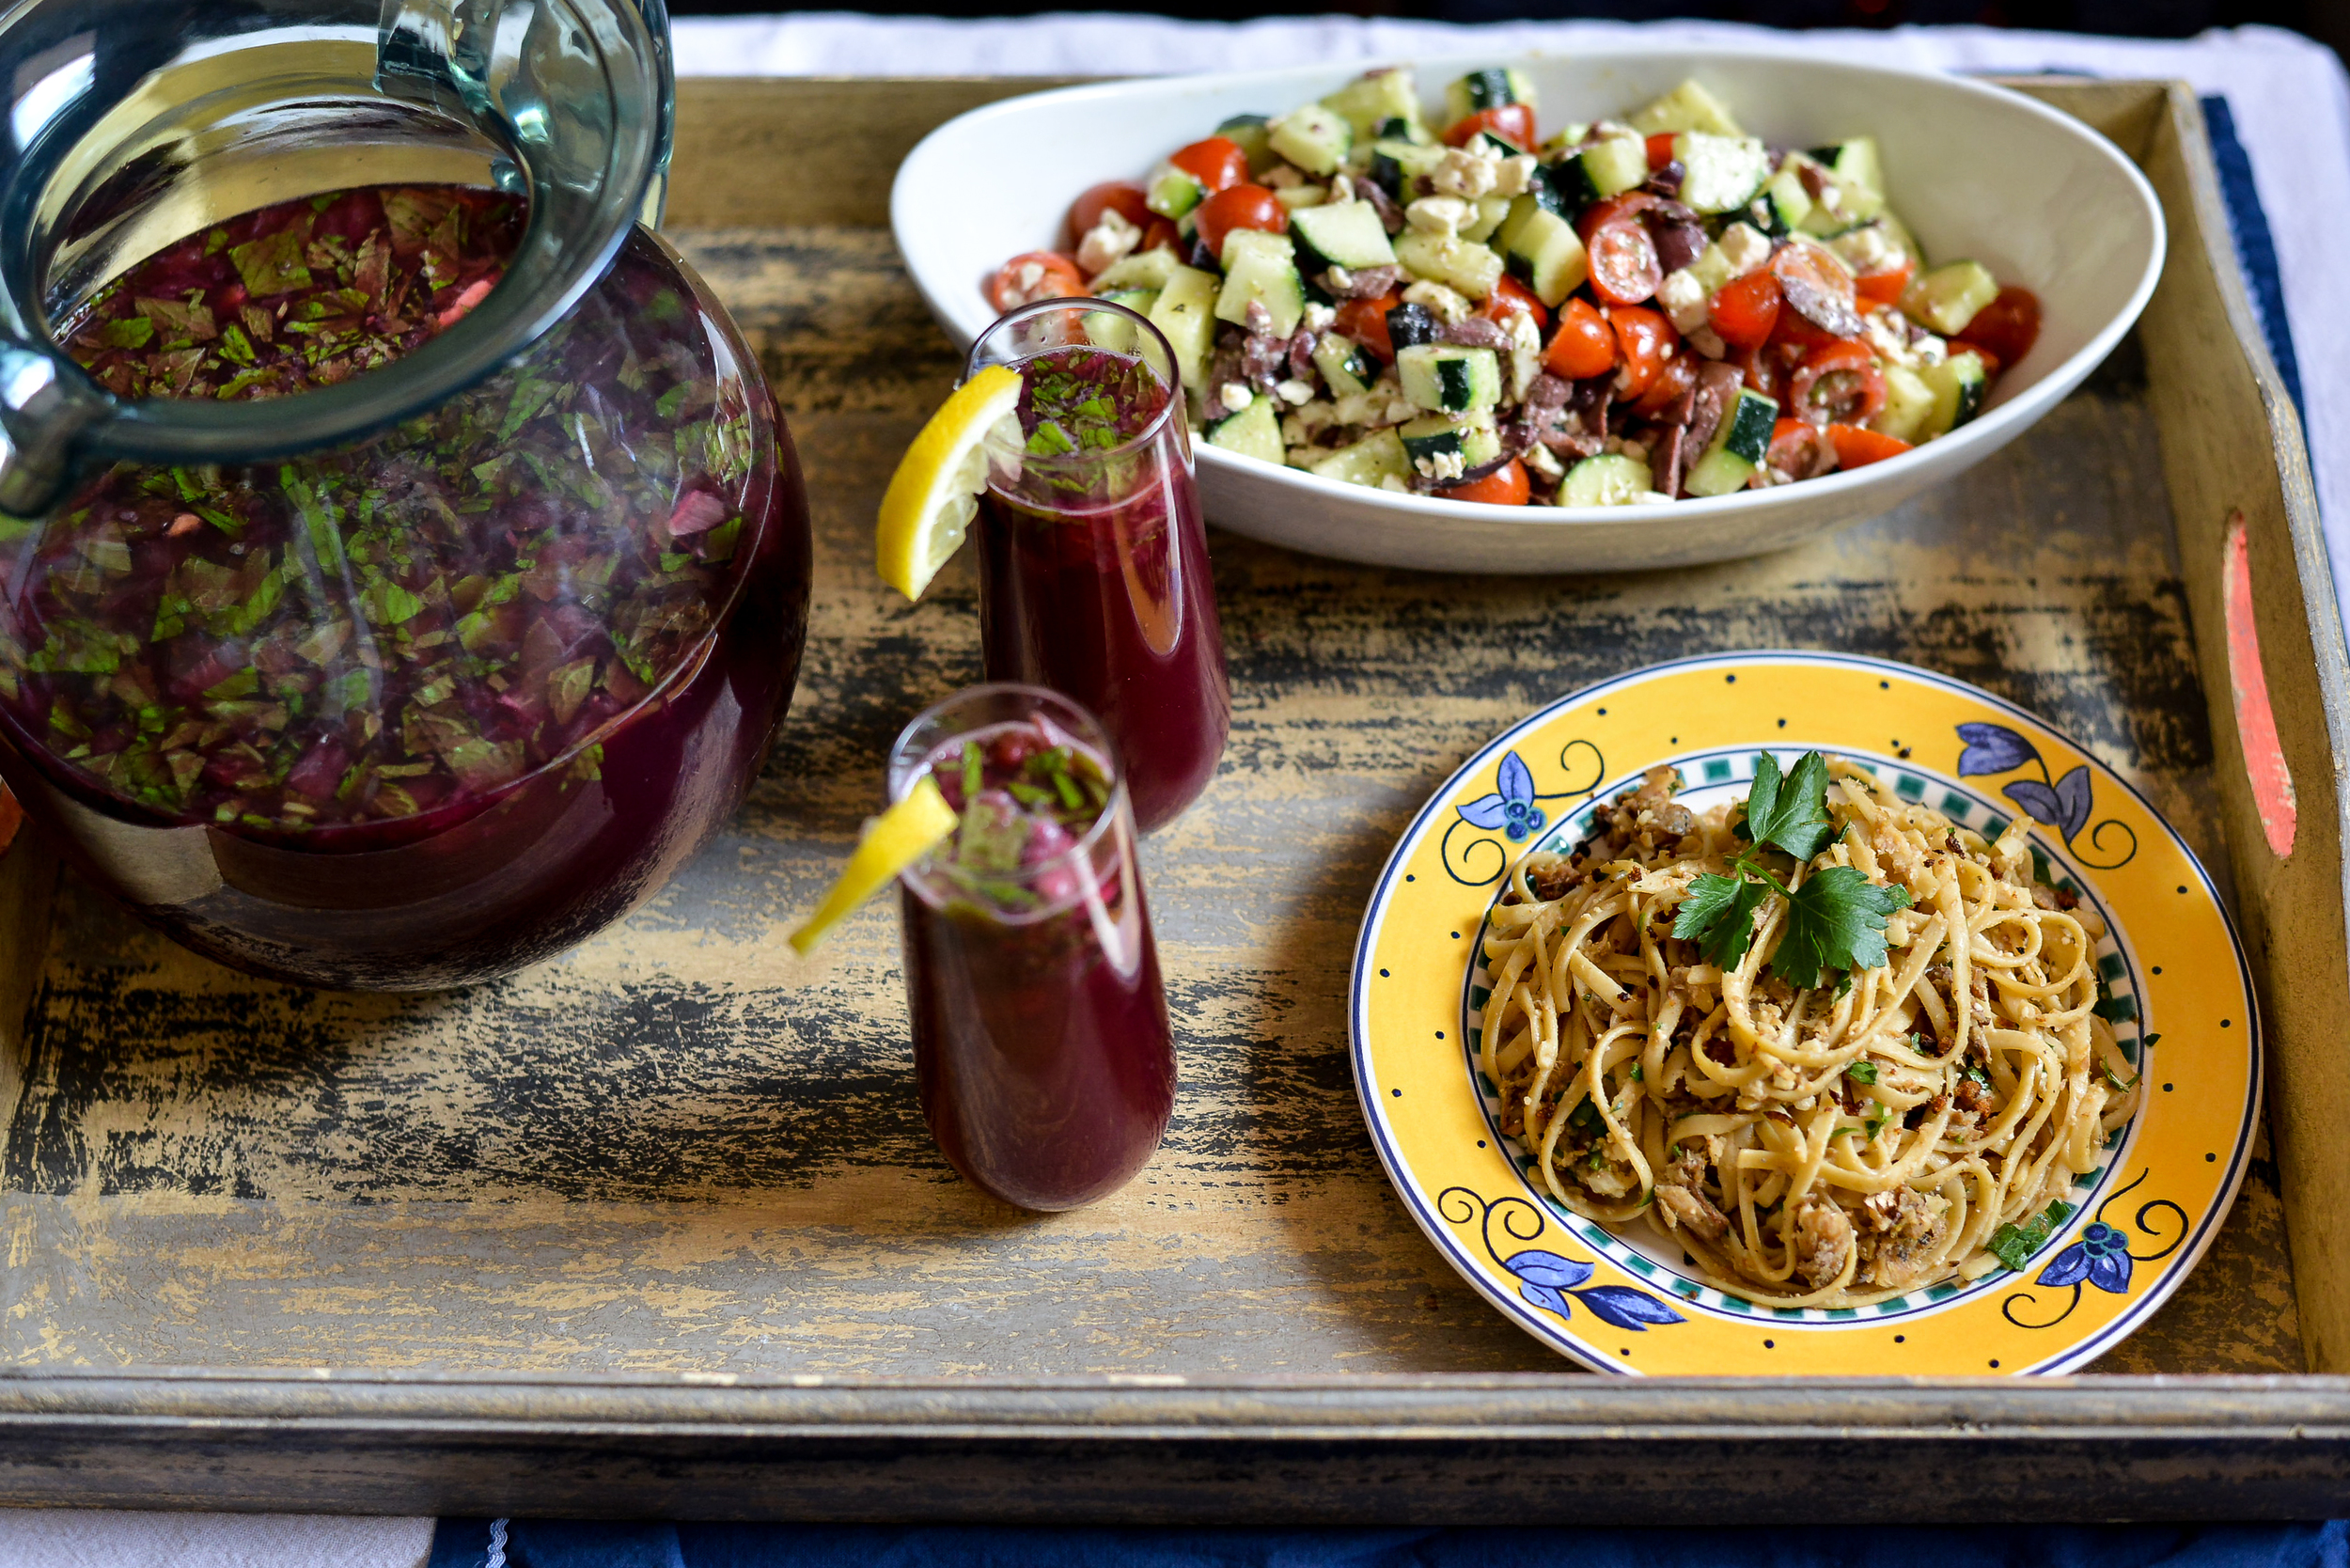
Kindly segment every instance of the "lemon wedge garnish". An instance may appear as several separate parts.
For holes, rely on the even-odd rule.
[[[928,422],[904,453],[880,505],[877,533],[877,567],[884,581],[911,600],[918,599],[935,574],[962,545],[987,480],[987,458],[982,443],[992,426],[1015,414],[1022,384],[1018,370],[997,364],[984,368],[959,388]]]
[[[832,927],[954,832],[959,819],[932,776],[926,774],[905,797],[869,823],[861,841],[814,915],[789,935],[790,945],[804,956],[824,938]]]

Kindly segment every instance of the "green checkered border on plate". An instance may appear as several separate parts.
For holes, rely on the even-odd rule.
[[[1533,1174],[1533,1159],[1518,1138],[1501,1133],[1499,1091],[1480,1068],[1481,1011],[1489,995],[1482,955],[1491,905],[1479,927],[1463,991],[1460,1038],[1465,1066],[1480,1097],[1492,1139],[1517,1169],[1525,1195],[1611,1263],[1670,1293],[1675,1300],[1724,1317],[1800,1322],[1830,1326],[1915,1316],[2012,1285],[2059,1250],[2076,1218],[2092,1206],[2123,1163],[2138,1117],[2109,1136],[2100,1169],[2076,1178],[2073,1210],[2020,1273],[1999,1267],[1971,1282],[1948,1281],[1872,1305],[1848,1308],[1775,1308],[1729,1294],[1649,1256],[1608,1230],[1560,1206]],[[2105,1011],[2124,1058],[2144,1073],[2140,971],[2115,920],[2059,847],[2036,829],[2029,837],[2040,879],[2093,909],[2107,927],[2096,951]],[[2013,815],[1953,782],[1883,756],[1845,749],[1837,753],[1889,784],[1898,797],[1936,809],[1955,823],[1994,840],[2009,826]],[[1685,791],[1701,794],[1751,782],[1756,753],[1768,750],[1785,771],[1810,748],[1760,745],[1693,752],[1664,760],[1682,770]],[[1638,783],[1638,773],[1609,781],[1530,844],[1528,851],[1570,852],[1590,840],[1593,808]]]

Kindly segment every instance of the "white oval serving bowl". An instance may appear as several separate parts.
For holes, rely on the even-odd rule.
[[[1624,115],[1692,75],[1720,96],[1749,132],[1776,145],[1805,147],[1872,133],[1881,145],[1890,204],[1936,263],[1968,256],[2040,296],[2044,326],[2032,353],[2000,374],[1985,412],[1965,427],[1891,461],[1803,483],[1642,508],[1503,508],[1353,486],[1198,445],[1199,484],[1207,517],[1224,528],[1301,551],[1367,563],[1453,572],[1621,571],[1722,560],[1784,548],[1885,511],[1992,455],[2073,391],[2136,321],[2161,272],[2166,235],[2159,204],[2144,177],[2114,145],[2080,122],[2017,94],[1963,78],[1766,54],[1653,48],[1582,50],[1574,56],[1467,55],[1409,61],[1425,98],[1474,67],[1511,64],[1533,78],[1544,133],[1569,120]],[[1142,179],[1163,157],[1238,113],[1281,114],[1359,75],[1360,63],[1113,82],[1033,94],[975,109],[934,130],[902,163],[892,188],[894,239],[930,308],[964,348],[995,319],[981,284],[1014,254],[1058,247],[1068,204],[1096,181]]]

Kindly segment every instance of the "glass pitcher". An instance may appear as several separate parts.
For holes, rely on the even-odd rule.
[[[657,238],[673,88],[660,0],[18,0],[0,20],[0,776],[84,871],[180,941],[245,970],[296,981],[394,991],[471,983],[573,945],[650,895],[739,807],[791,697],[805,632],[810,552],[806,504],[791,444],[750,352],[691,269]]]

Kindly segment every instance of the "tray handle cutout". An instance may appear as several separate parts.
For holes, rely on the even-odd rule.
[[[2282,753],[2264,666],[2255,615],[2247,524],[2242,510],[2231,513],[2223,546],[2222,588],[2230,681],[2239,742],[2258,816],[2270,849],[2280,860],[2291,855],[2297,831],[2297,804],[2293,781]]]

